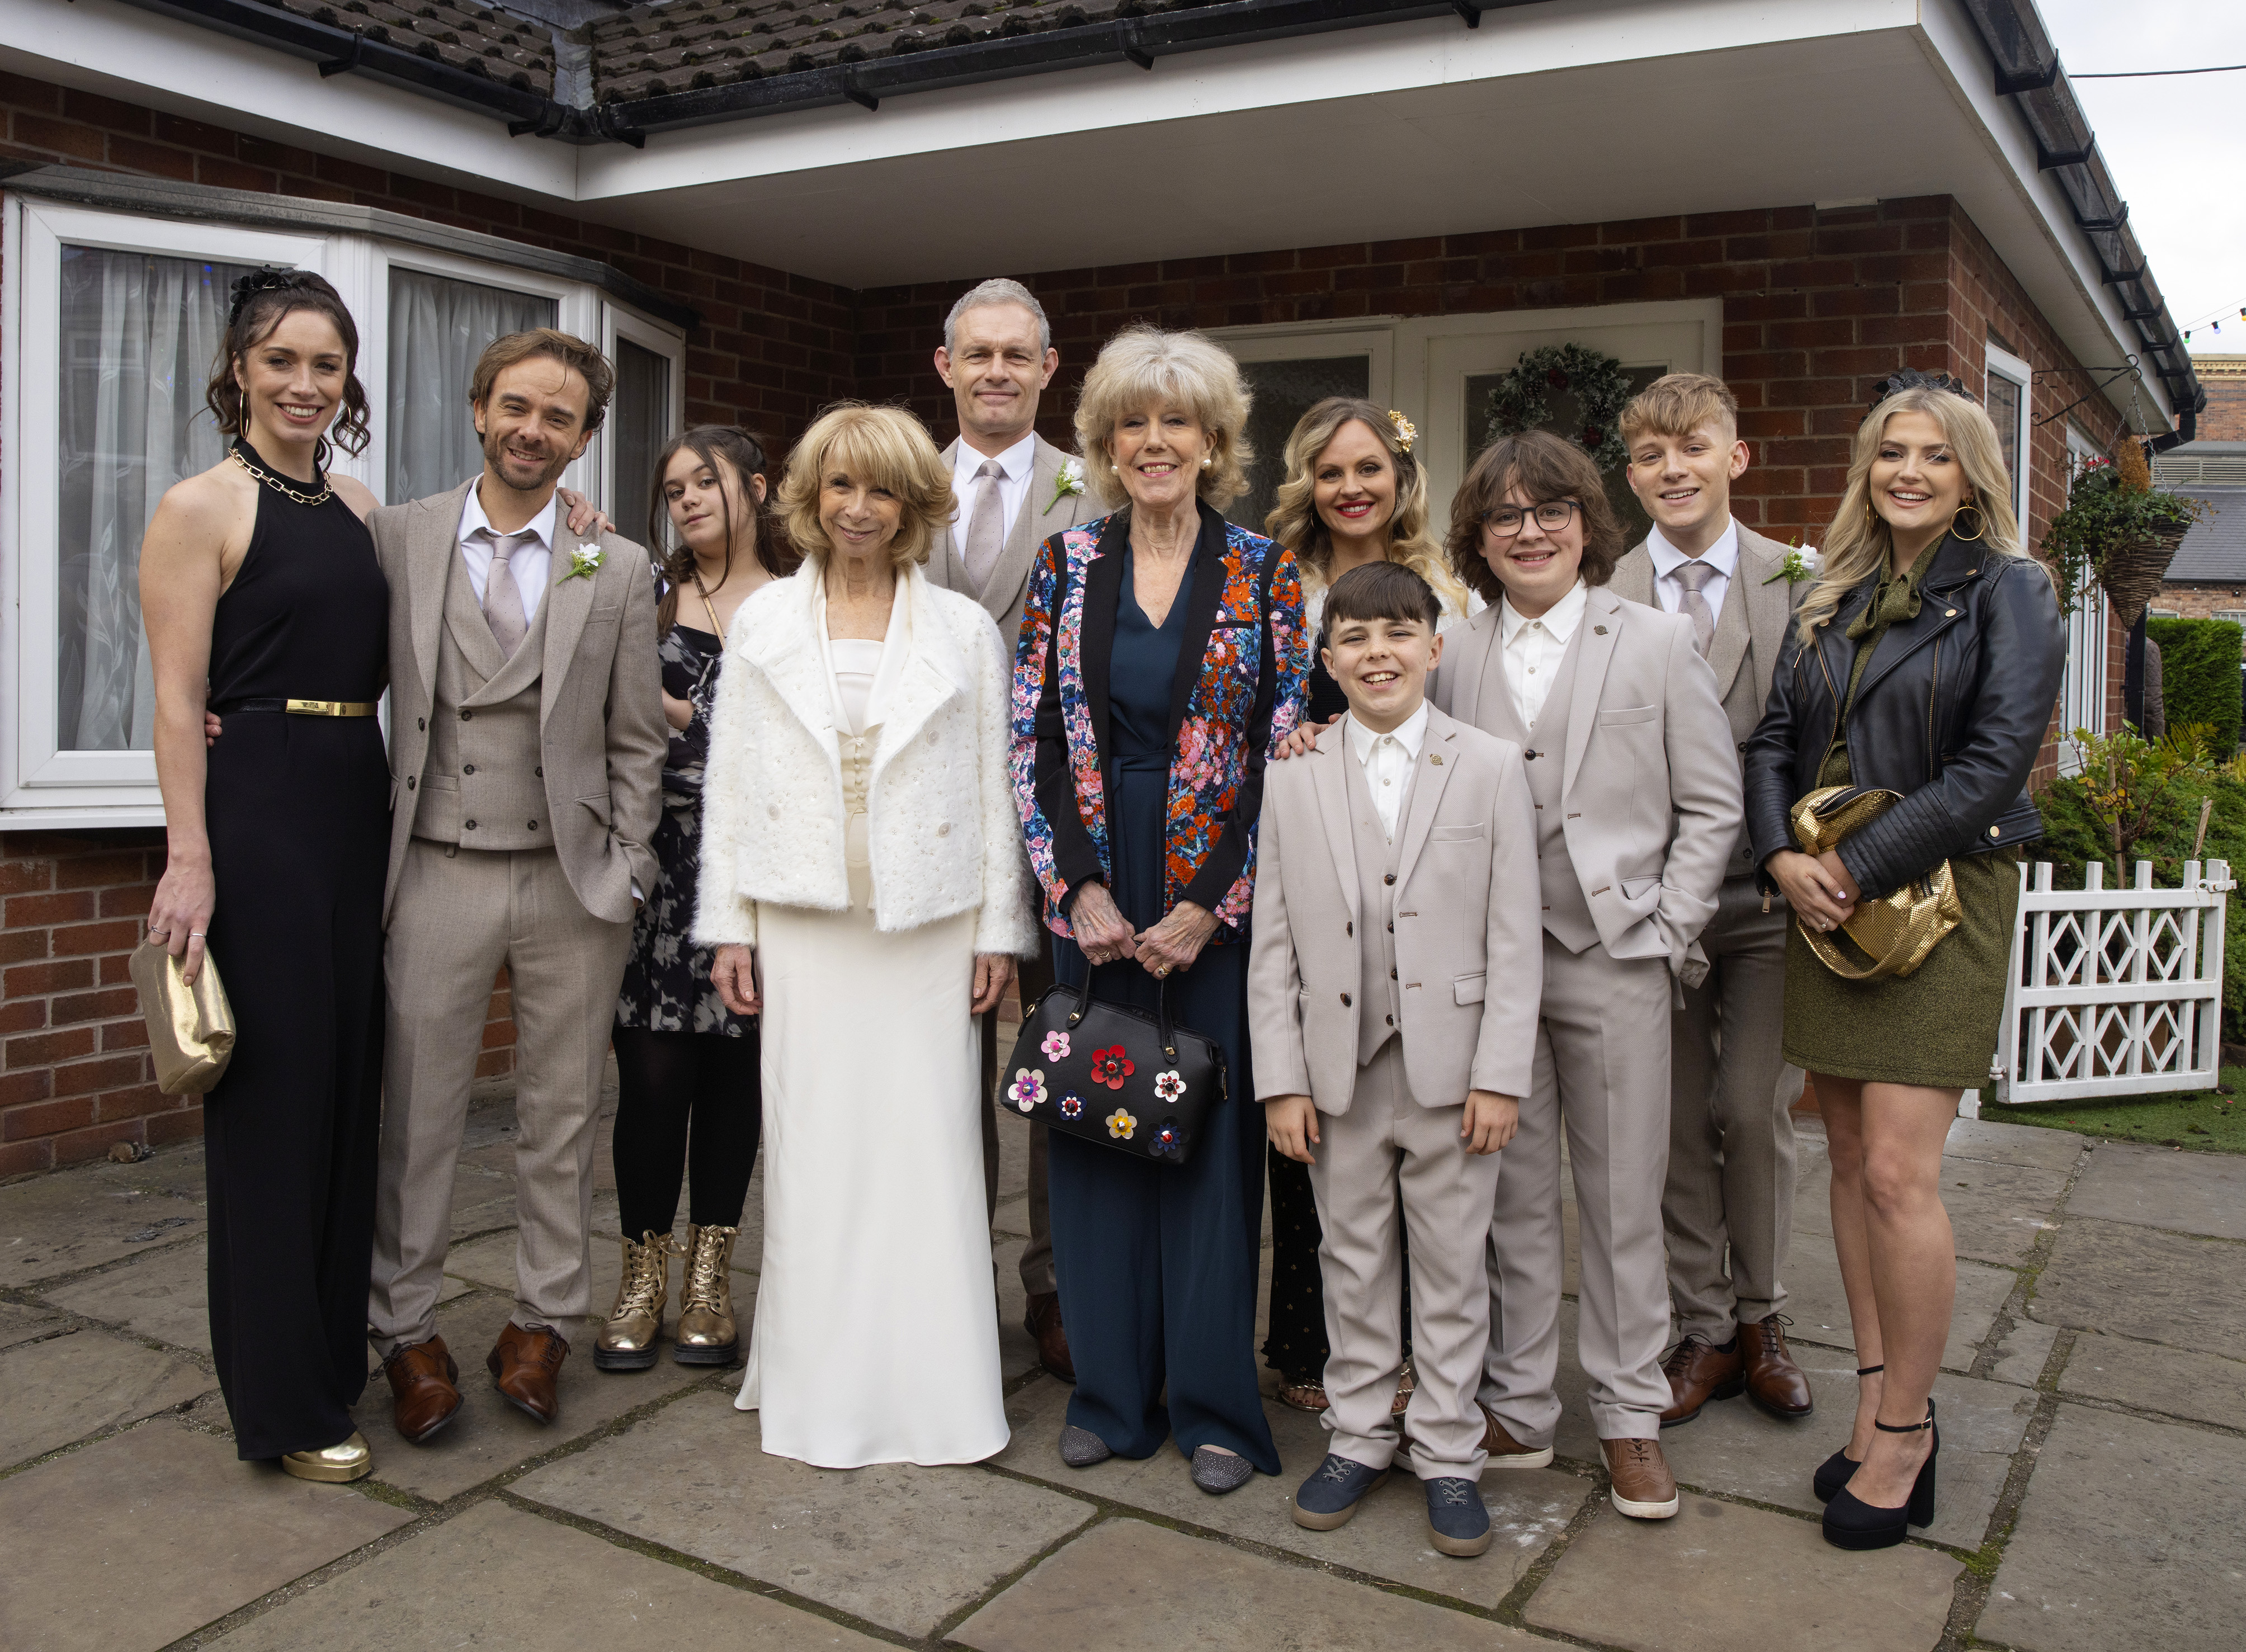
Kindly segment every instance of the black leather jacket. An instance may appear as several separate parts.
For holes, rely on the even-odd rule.
[[[2065,663],[2065,636],[2051,581],[2037,562],[1986,552],[1978,543],[1945,538],[1922,581],[1919,615],[1891,625],[1868,664],[1849,714],[1846,736],[1854,783],[1900,792],[1905,800],[1849,835],[1838,853],[1865,895],[1881,897],[1947,859],[2031,841],[2043,828],[2025,785],[2051,723]],[[1745,747],[1747,826],[1759,867],[1778,850],[1795,848],[1788,815],[1792,803],[1815,788],[1853,666],[1855,646],[1844,633],[1873,598],[1876,574],[1853,589],[1806,649],[1791,634],[1777,665],[1765,715]]]

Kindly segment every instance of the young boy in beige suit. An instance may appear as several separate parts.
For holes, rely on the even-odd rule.
[[[1351,706],[1303,758],[1266,770],[1250,956],[1249,1010],[1257,1091],[1276,1150],[1308,1166],[1324,1236],[1319,1251],[1331,1353],[1324,1374],[1332,1451],[1297,1493],[1294,1519],[1312,1530],[1338,1528],[1386,1475],[1401,1443],[1392,1404],[1403,1360],[1399,1308],[1403,1235],[1409,1232],[1416,1383],[1406,1414],[1409,1465],[1423,1484],[1433,1547],[1453,1556],[1482,1554],[1492,1532],[1479,1492],[1484,1423],[1474,1402],[1489,1331],[1485,1245],[1505,1146],[1530,1081],[1542,975],[1535,822],[1521,747],[1453,720],[1426,704],[1427,676],[1441,654],[1439,600],[1420,575],[1397,563],[1359,568],[1334,584],[1325,602],[1323,657]]]

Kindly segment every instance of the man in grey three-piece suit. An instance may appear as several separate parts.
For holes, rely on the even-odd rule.
[[[1008,279],[982,282],[958,299],[946,320],[944,343],[936,352],[936,367],[953,393],[961,433],[943,454],[952,471],[957,513],[931,547],[926,572],[931,583],[977,598],[997,623],[1011,659],[1019,631],[1029,581],[1039,547],[1049,537],[1099,514],[1083,484],[1081,466],[1033,432],[1038,400],[1059,364],[1045,311],[1027,289]],[[1052,1263],[1045,1126],[1031,1124],[1028,1200],[1030,1235],[1019,1268],[1028,1302],[1025,1322],[1045,1370],[1064,1380],[1073,1380]],[[983,1017],[982,1074],[987,1203],[995,1214],[999,1141],[992,1097],[997,1059],[996,1012]],[[1054,982],[1049,942],[1021,964],[1018,984],[1025,1008]]]

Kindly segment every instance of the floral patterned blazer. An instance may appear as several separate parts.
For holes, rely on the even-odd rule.
[[[1212,911],[1221,921],[1210,945],[1242,941],[1254,895],[1255,838],[1267,750],[1292,730],[1301,714],[1309,661],[1300,580],[1291,554],[1269,540],[1228,523],[1204,501],[1188,587],[1191,605],[1168,716],[1172,752],[1168,778],[1164,909],[1185,899]],[[1046,927],[1068,937],[1068,902],[1081,883],[1109,880],[1111,867],[1104,781],[1110,733],[1108,675],[1122,576],[1129,552],[1127,509],[1049,537],[1031,574],[1018,645],[1012,701],[1011,778],[1034,872],[1045,891]]]

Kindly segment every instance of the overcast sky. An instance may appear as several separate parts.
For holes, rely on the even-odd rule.
[[[2246,353],[2246,72],[2142,79],[2072,81],[2176,325],[2193,330],[2193,352]],[[2236,0],[2036,0],[2069,75],[2246,63],[2246,6]],[[2219,337],[2202,324],[2216,316],[2224,320]]]

